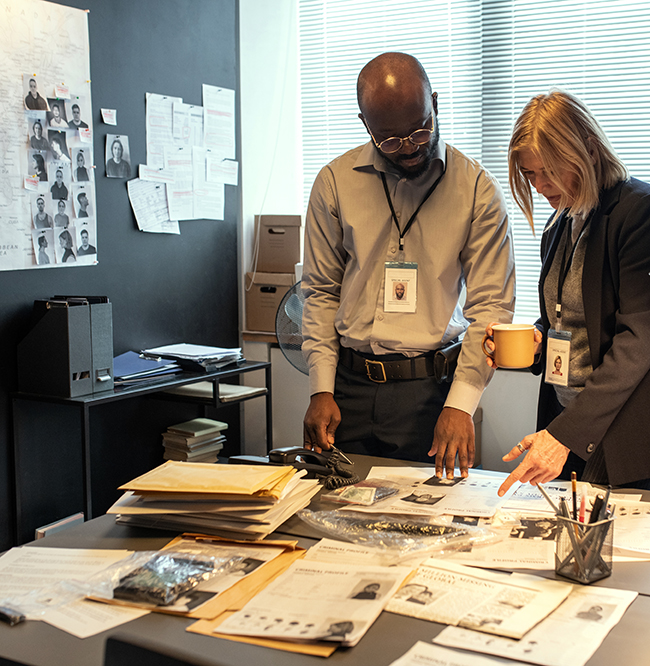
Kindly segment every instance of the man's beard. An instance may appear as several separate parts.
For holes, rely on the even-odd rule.
[[[435,130],[432,134],[429,142],[419,148],[418,152],[407,155],[400,155],[390,160],[400,174],[408,180],[416,179],[427,171],[432,163],[434,154],[439,141],[440,136],[438,123],[434,115]],[[422,161],[412,169],[405,168],[400,165],[400,162],[410,159],[419,154],[423,155]],[[427,152],[420,153],[423,149]]]

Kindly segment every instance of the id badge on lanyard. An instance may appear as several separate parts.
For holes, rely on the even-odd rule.
[[[547,338],[545,379],[545,383],[563,386],[568,386],[569,366],[571,343],[571,332],[551,329],[548,333]]]
[[[385,262],[384,295],[384,312],[416,313],[417,301],[417,263],[411,262]]]

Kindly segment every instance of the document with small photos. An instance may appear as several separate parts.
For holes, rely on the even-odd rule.
[[[262,637],[302,642],[325,641],[350,646],[356,645],[379,615],[388,601],[413,569],[406,567],[387,567],[359,564],[340,564],[302,560],[295,563],[240,610],[218,626],[215,631],[220,634]]]

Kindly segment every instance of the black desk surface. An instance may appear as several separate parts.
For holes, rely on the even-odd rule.
[[[295,654],[186,632],[185,628],[195,620],[156,613],[152,613],[114,629],[85,639],[79,639],[43,622],[29,621],[13,627],[0,623],[0,666],[5,666],[5,659],[41,666],[102,666],[106,636],[116,634],[155,641],[158,645],[184,651],[190,661],[192,657],[217,666],[249,666],[253,664],[268,666],[307,666],[325,663],[322,658]],[[615,564],[612,577],[598,583],[610,587],[639,590],[640,594],[588,663],[589,666],[634,665],[646,663],[650,639],[647,619],[650,615],[650,562],[629,564]],[[327,659],[328,664],[347,666],[360,665],[385,666],[401,656],[418,640],[429,641],[443,629],[442,625],[395,614],[383,612],[356,647],[340,649]],[[31,547],[99,548],[145,550],[159,549],[175,535],[171,532],[116,525],[113,516],[106,515],[36,542]],[[293,519],[276,536],[280,538],[305,531]],[[386,464],[385,460],[356,458],[359,471],[363,474],[373,464]],[[297,535],[300,544],[306,548],[313,543],[313,538]]]

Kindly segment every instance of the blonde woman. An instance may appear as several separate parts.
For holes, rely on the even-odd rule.
[[[509,148],[509,180],[514,199],[533,226],[533,187],[556,211],[546,224],[541,243],[542,269],[539,285],[541,313],[536,332],[537,356],[531,371],[542,376],[538,412],[537,432],[526,437],[504,457],[507,462],[527,454],[500,488],[500,496],[517,480],[534,484],[568,476],[573,469],[585,481],[650,488],[650,254],[650,185],[631,177],[589,109],[573,95],[557,90],[531,98],[516,122]],[[557,349],[563,355],[563,377],[552,376]]]

